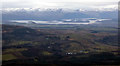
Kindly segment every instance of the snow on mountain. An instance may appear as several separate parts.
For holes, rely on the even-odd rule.
[[[49,9],[45,8],[47,9],[43,8],[45,9],[41,8],[5,8],[7,9],[2,9],[2,12],[3,20],[9,20],[13,19],[12,20],[17,19],[21,19],[25,20],[23,19],[27,20],[26,19],[30,20],[28,19],[37,20],[56,20],[67,19],[82,18],[117,18],[118,14],[116,13],[118,12],[116,8],[116,10],[113,9],[109,10],[111,9],[107,10],[109,9],[105,10],[92,10],[92,11],[81,9],[75,9],[77,10],[73,9],[75,10],[71,9],[61,9],[63,8],[59,9],[60,8],[56,9]]]
[[[15,11],[57,11],[58,10],[70,12],[81,11],[79,12],[84,11],[114,11],[119,9],[115,6],[110,6],[112,7],[108,6],[110,7],[102,7],[96,8],[93,10],[78,9],[74,10],[76,9],[71,9],[65,8],[67,9],[63,8],[55,8],[57,9],[53,8],[54,9],[50,8],[52,9],[48,8],[4,8],[1,10],[6,12]]]

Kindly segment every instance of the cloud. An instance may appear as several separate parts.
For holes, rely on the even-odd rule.
[[[120,0],[2,0],[2,2],[118,2]]]
[[[117,4],[119,0],[4,0],[2,1],[3,7],[4,8],[69,8],[73,9],[82,8],[86,9],[93,8],[97,8],[99,6],[101,9],[104,5],[107,9],[107,7],[112,7],[112,5],[117,5]]]
[[[120,0],[3,0],[3,2],[19,2],[23,1],[32,2],[36,2],[34,1],[39,2],[118,2]]]

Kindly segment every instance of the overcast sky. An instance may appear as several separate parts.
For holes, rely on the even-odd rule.
[[[81,8],[82,9],[91,9],[100,8],[98,9],[107,8],[117,8],[118,2],[120,0],[2,0],[2,7],[5,8],[64,8],[77,9]]]

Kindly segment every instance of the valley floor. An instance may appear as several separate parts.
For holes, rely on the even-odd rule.
[[[118,45],[118,41],[117,28],[107,27],[95,27],[97,28],[91,27],[92,28],[86,27],[81,27],[77,26],[73,28],[73,26],[71,29],[65,28],[67,29],[40,28],[37,27],[37,28],[18,26],[8,25],[4,25],[2,26],[3,28],[2,32],[3,38],[2,40],[3,44],[2,50],[3,52],[3,65],[8,65],[13,64],[17,65],[28,64],[39,64],[37,65],[44,64],[119,64],[120,57],[119,54]]]

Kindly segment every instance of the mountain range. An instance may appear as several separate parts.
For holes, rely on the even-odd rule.
[[[113,19],[117,19],[118,15],[118,10],[110,10],[112,11],[108,10],[105,11],[104,9],[103,11],[99,10],[90,11],[79,9],[74,10],[70,9],[42,9],[38,8],[34,9],[30,8],[28,9],[23,8],[19,9],[3,9],[2,12],[2,19],[5,20],[43,20],[47,21],[56,20],[68,19],[81,18],[106,18]]]

